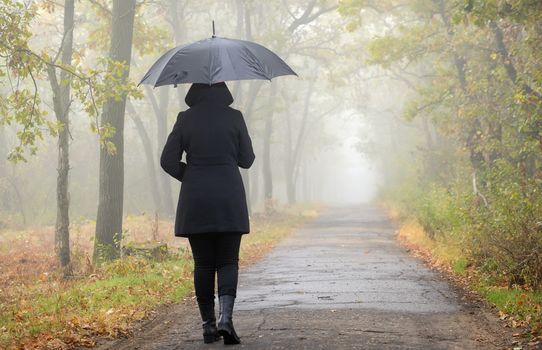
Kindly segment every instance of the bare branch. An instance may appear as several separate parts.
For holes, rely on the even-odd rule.
[[[312,0],[310,4],[307,7],[302,15],[298,18],[294,17],[295,18],[288,28],[288,31],[292,32],[296,30],[300,25],[304,24],[306,20],[312,12],[312,11],[316,4],[316,0]]]
[[[104,4],[97,0],[88,0],[89,2],[97,7],[106,13],[110,15],[112,15],[112,13],[111,9]]]
[[[286,10],[293,19],[295,20],[297,19],[293,13],[289,8],[288,4],[287,4],[286,0],[282,0],[283,6],[284,6]]]
[[[480,192],[479,191],[477,187],[476,174],[476,172],[473,172],[472,179],[472,181],[473,193],[478,196],[482,199],[486,208],[489,206],[486,197]]]

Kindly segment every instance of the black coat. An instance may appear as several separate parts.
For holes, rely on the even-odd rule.
[[[161,157],[161,166],[168,174],[182,182],[177,209],[175,224],[175,235],[185,237],[192,235],[213,232],[232,232],[249,233],[249,220],[245,192],[238,166],[249,169],[255,158],[250,137],[241,112],[228,106],[234,101],[225,83],[211,84],[193,84],[187,94],[185,101],[190,108],[178,114],[176,122],[166,142]],[[186,152],[187,165],[181,162],[182,152]]]

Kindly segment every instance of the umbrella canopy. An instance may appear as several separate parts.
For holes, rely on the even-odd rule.
[[[212,84],[225,81],[258,79],[263,80],[270,80],[275,77],[285,75],[297,75],[281,58],[267,48],[252,42],[240,40],[216,37],[212,37],[184,46],[180,46],[170,50],[157,60],[145,75],[139,84],[149,84],[155,87],[171,84],[175,85],[183,83],[197,83]]]

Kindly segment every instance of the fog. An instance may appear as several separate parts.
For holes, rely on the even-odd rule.
[[[165,219],[173,218],[181,183],[168,177],[160,168],[159,156],[178,112],[186,109],[184,98],[189,85],[152,87],[135,85],[156,59],[170,48],[206,38],[212,34],[211,23],[215,21],[218,36],[255,41],[275,51],[297,72],[298,76],[279,77],[269,81],[248,81],[226,82],[235,99],[232,106],[243,112],[255,148],[256,160],[251,169],[243,172],[249,204],[253,212],[300,204],[343,205],[373,201],[389,174],[383,177],[386,155],[404,152],[408,160],[408,148],[400,146],[403,138],[419,135],[415,124],[404,126],[399,116],[406,88],[374,65],[367,64],[367,42],[390,25],[368,16],[369,24],[361,31],[347,30],[352,17],[340,15],[334,1],[303,2],[189,1],[163,1],[139,4],[135,25],[129,76],[133,89],[128,95],[124,121],[124,166],[123,207],[124,216],[151,213]],[[0,139],[1,165],[1,221],[6,225],[54,224],[56,218],[57,138],[47,130],[47,124],[37,125],[43,136],[36,139],[34,156],[30,145],[17,149],[21,141],[17,136],[25,126],[12,122],[1,127]],[[70,106],[69,157],[69,202],[72,221],[95,220],[97,215],[100,148],[100,135],[90,127],[103,118],[100,104],[98,115],[94,115],[89,93],[82,98],[74,92]],[[76,6],[74,37],[75,67],[85,73],[94,68],[99,79],[94,84],[107,84],[100,58],[107,56],[110,29],[107,23],[107,2],[84,2]],[[62,6],[37,7],[37,17],[29,23],[32,36],[29,43],[34,51],[55,55],[61,43]],[[43,72],[37,76],[37,86],[46,120],[54,121],[53,95],[47,75]],[[15,162],[6,160],[15,148],[27,160]],[[14,85],[4,78],[3,93],[9,93]],[[19,83],[31,88],[33,83],[28,79]],[[267,162],[271,173],[264,172]],[[263,153],[269,147],[269,158]]]
[[[409,246],[408,250],[496,305],[501,319],[511,324],[509,345],[535,344],[542,329],[542,0],[0,0],[0,348],[67,348],[95,345],[94,337],[128,337],[132,333],[146,339],[140,348],[157,348],[146,341],[168,346],[187,334],[194,347],[195,314],[183,307],[202,299],[193,297],[190,280],[215,281],[208,272],[221,271],[232,278],[220,293],[220,319],[230,321],[238,235],[207,235],[216,232],[251,233],[242,237],[240,267],[247,267],[272,249],[278,249],[251,272],[254,276],[247,285],[256,298],[269,289],[293,314],[281,313],[277,323],[250,333],[247,344],[280,340],[281,320],[286,323],[304,321],[294,307],[348,305],[349,313],[326,313],[330,320],[352,319],[350,306],[371,307],[360,291],[387,293],[396,299],[406,282],[420,287],[408,291],[411,310],[425,311],[428,272],[414,273],[392,232]],[[352,344],[361,344],[356,335],[379,328],[385,345],[440,340],[452,345],[444,317],[434,326],[436,337],[415,327],[402,332],[392,317],[371,313],[365,331],[317,330],[315,338],[283,336],[286,342],[333,344],[333,339],[319,339],[334,333],[352,337]],[[228,94],[204,100],[232,124],[214,115],[197,114],[217,123],[216,128],[205,129],[201,120],[176,123],[179,113],[189,107],[184,102],[190,83],[226,83],[234,99],[231,107],[242,112],[246,130],[238,114],[224,106]],[[185,179],[178,159],[186,129],[197,135],[204,165],[189,157]],[[212,245],[217,259],[201,254],[194,265],[207,272],[192,275],[191,249],[185,236],[211,238],[195,246]],[[213,20],[216,36],[261,44],[278,55],[297,75],[279,64],[261,63],[261,47],[213,38]],[[145,334],[127,326],[145,318],[159,316],[161,328]],[[240,143],[227,143],[227,160],[217,151],[219,128],[235,135]],[[166,53],[176,53],[160,70],[164,75],[145,74]],[[391,274],[414,278],[390,285],[388,265],[401,262]],[[311,323],[295,328],[290,323],[284,332],[301,331],[310,335]],[[447,321],[468,320],[464,314],[446,313]],[[191,57],[185,45],[205,40]],[[340,278],[345,287],[313,282]],[[212,326],[211,313],[202,311],[205,330]],[[253,164],[246,131],[248,130],[256,158]],[[161,162],[167,139],[176,124],[175,132]],[[457,344],[479,344],[478,339],[461,339]],[[402,319],[408,309],[401,304],[397,311]],[[446,294],[456,290],[438,282]],[[254,321],[268,316],[249,312]],[[255,80],[228,81],[237,78],[267,78]],[[496,328],[486,335],[504,335]],[[175,60],[191,63],[179,68]],[[484,335],[483,325],[473,336]],[[360,274],[372,284],[367,289]]]
[[[323,152],[321,156],[321,164],[323,172],[322,190],[321,199],[322,203],[332,205],[345,205],[371,202],[375,197],[378,191],[379,185],[379,178],[376,166],[372,161],[360,153],[356,146],[361,142],[357,130],[364,127],[362,123],[355,119],[351,119],[343,122],[334,122],[330,123],[330,131],[342,141],[329,150]]]

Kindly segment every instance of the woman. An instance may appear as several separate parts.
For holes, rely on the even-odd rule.
[[[191,108],[178,114],[177,119],[164,147],[161,157],[161,166],[168,174],[182,182],[175,223],[175,236],[188,237],[195,263],[194,274],[195,291],[203,323],[203,335],[205,344],[217,341],[222,335],[225,344],[239,344],[240,341],[233,327],[232,316],[238,280],[238,261],[241,236],[249,232],[249,221],[245,193],[241,176],[238,167],[249,169],[255,158],[250,137],[241,112],[228,107],[234,100],[224,82],[211,85],[203,84],[193,84],[186,95],[185,102]],[[215,272],[218,277],[219,317],[217,327],[214,308]],[[186,152],[187,165],[181,162],[182,152]]]

